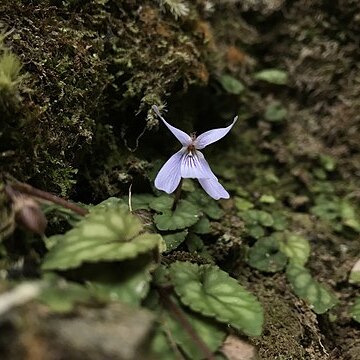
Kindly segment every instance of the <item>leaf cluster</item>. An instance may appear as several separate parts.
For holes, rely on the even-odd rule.
[[[223,210],[219,207],[218,203],[204,194],[191,188],[191,190],[185,194],[184,199],[180,200],[174,211],[172,210],[173,202],[173,197],[166,195],[162,195],[157,197],[147,194],[141,194],[132,196],[131,201],[133,210],[147,210],[153,213],[153,221],[157,231],[161,233],[165,242],[166,248],[165,252],[168,253],[180,247],[184,247],[192,252],[196,252],[206,258],[210,258],[201,236],[205,236],[211,233],[211,221],[220,219],[224,214]]]
[[[269,273],[273,273],[285,270],[286,277],[296,295],[306,301],[316,313],[323,313],[335,306],[337,302],[336,296],[325,286],[316,281],[305,266],[311,253],[310,244],[307,238],[301,235],[287,230],[288,225],[288,221],[283,213],[276,211],[268,212],[262,209],[255,209],[255,205],[249,199],[237,197],[235,203],[239,214],[245,222],[245,231],[248,236],[256,239],[254,245],[249,248],[247,254],[247,263],[252,267],[260,271]],[[270,202],[267,195],[265,204]],[[276,199],[271,198],[271,204]],[[264,200],[263,195],[260,199]],[[260,204],[265,201],[260,201]]]
[[[187,239],[197,238],[201,242],[199,235],[210,233],[210,219],[220,217],[222,212],[216,203],[192,193],[182,200],[175,211],[171,212],[172,198],[168,196],[156,196],[141,195],[133,196],[131,200],[133,210],[140,211],[146,210],[153,212],[154,223],[158,233],[154,232],[154,228],[144,226],[140,217],[131,213],[125,201],[112,197],[97,206],[89,207],[89,213],[82,220],[65,214],[73,226],[70,230],[63,234],[57,234],[45,240],[48,251],[42,263],[44,287],[38,299],[54,312],[63,313],[74,312],[80,305],[97,306],[118,301],[134,306],[144,306],[156,313],[158,321],[152,345],[154,353],[163,358],[172,358],[174,354],[174,344],[189,359],[204,359],[204,350],[198,343],[205,344],[206,351],[216,352],[224,341],[229,325],[235,330],[250,336],[257,336],[261,334],[263,319],[262,306],[256,298],[233,278],[213,264],[200,265],[184,261],[160,264],[158,260],[161,252],[170,252]],[[189,248],[199,246],[196,240],[190,240]],[[192,331],[197,334],[198,339],[192,338]]]

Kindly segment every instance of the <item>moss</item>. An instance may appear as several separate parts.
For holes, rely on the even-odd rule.
[[[159,5],[147,2],[141,6],[133,1],[124,2],[120,9],[115,1],[93,1],[88,3],[47,1],[39,3],[3,1],[0,12],[7,14],[6,21],[1,26],[5,29],[14,29],[6,39],[6,44],[23,62],[23,72],[28,74],[26,81],[19,90],[21,97],[21,112],[14,113],[14,104],[10,105],[16,136],[4,149],[11,157],[5,159],[3,170],[8,171],[22,180],[28,180],[37,185],[67,195],[76,183],[76,171],[94,144],[96,123],[108,123],[115,127],[114,140],[117,130],[131,127],[134,120],[134,112],[144,112],[148,123],[137,124],[137,134],[124,132],[123,139],[138,141],[145,127],[151,128],[158,123],[147,111],[153,103],[161,104],[169,90],[177,83],[183,87],[195,82],[206,84],[208,76],[205,64],[200,60],[202,43],[201,36],[192,34],[193,23],[179,23],[173,18],[169,21],[160,11]],[[16,57],[7,53],[14,65]],[[5,96],[1,96],[1,102],[6,102]]]
[[[0,33],[0,110],[2,122],[0,124],[0,150],[3,158],[11,157],[14,155],[12,150],[8,150],[7,146],[14,143],[17,136],[13,128],[17,126],[18,124],[17,114],[21,111],[21,98],[19,88],[25,76],[21,72],[21,63],[19,59],[5,44],[5,40],[12,32],[4,33]]]
[[[22,180],[31,180],[35,184],[56,192],[68,193],[70,188],[69,183],[74,180],[74,170],[81,158],[81,152],[91,141],[93,135],[94,119],[103,106],[102,94],[109,81],[105,60],[101,59],[103,48],[97,33],[86,28],[64,13],[45,2],[42,4],[4,1],[1,6],[1,12],[7,14],[6,21],[1,24],[5,29],[14,29],[5,39],[7,45],[23,62],[23,72],[28,74],[19,89],[21,96],[21,111],[13,112],[12,120],[16,136],[4,151],[13,152],[14,156],[5,159],[3,170],[8,171]]]
[[[249,281],[248,286],[258,297],[264,307],[265,317],[265,322],[263,332],[260,338],[251,338],[253,343],[259,350],[259,358],[266,360],[274,360],[321,359],[326,358],[326,353],[320,342],[320,331],[316,317],[311,310],[302,308],[301,303],[292,293],[287,287],[284,276],[280,274],[275,275],[271,277],[259,277],[255,274],[249,275],[245,270],[241,270],[241,282]],[[248,280],[245,280],[244,276],[249,276]]]

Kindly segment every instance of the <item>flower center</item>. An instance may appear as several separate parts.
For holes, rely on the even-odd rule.
[[[188,154],[190,154],[194,155],[196,151],[195,145],[193,143],[189,145],[188,144],[187,150]]]

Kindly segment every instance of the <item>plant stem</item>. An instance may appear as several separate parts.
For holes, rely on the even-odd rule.
[[[180,198],[182,187],[183,182],[183,178],[181,178],[180,182],[177,188],[176,187],[175,195],[173,203],[171,210],[174,211],[175,211]]]
[[[167,289],[161,287],[157,287],[158,292],[161,300],[170,313],[182,326],[186,332],[190,335],[192,340],[196,346],[200,349],[204,356],[204,359],[209,360],[215,360],[215,357],[211,351],[208,347],[198,335],[192,325],[185,316],[183,312],[170,297]]]
[[[40,190],[29,185],[24,183],[19,182],[15,182],[8,186],[22,193],[39,198],[40,199],[52,202],[61,206],[69,209],[82,216],[86,215],[88,212],[88,210],[66,200],[47,192]]]

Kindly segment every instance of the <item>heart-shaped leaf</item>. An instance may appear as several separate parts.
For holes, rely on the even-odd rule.
[[[304,265],[307,261],[310,254],[310,247],[309,243],[307,239],[299,235],[294,234],[290,234],[285,233],[280,242],[280,251],[284,253],[290,260],[292,262],[299,265]]]
[[[277,211],[273,211],[272,214],[273,221],[272,228],[278,231],[282,231],[286,229],[288,225],[287,217],[282,213]]]
[[[178,230],[186,228],[191,226],[195,224],[199,219],[200,212],[198,207],[189,202],[185,200],[180,200],[175,210],[176,211],[166,210],[164,213],[155,215],[154,220],[156,227],[160,230]]]
[[[208,196],[202,192],[198,191],[194,191],[186,198],[187,200],[196,206],[200,208],[201,212],[206,215],[210,218],[216,220],[220,219],[224,214],[224,211],[221,209],[216,201]]]
[[[199,265],[186,262],[174,262],[170,268],[170,272],[174,285],[175,290],[182,302],[193,310],[207,316],[213,317],[242,331],[246,334],[252,336],[260,335],[263,322],[263,310],[261,305],[258,301],[255,296],[250,293],[233,278],[230,277],[227,273],[212,265]]]
[[[187,237],[186,241],[186,244],[188,249],[191,253],[196,252],[202,252],[200,251],[204,250],[205,246],[203,241],[198,235],[192,233]]]
[[[195,225],[191,227],[191,231],[198,234],[207,234],[211,232],[210,222],[207,217],[204,216],[200,218],[200,219]]]
[[[252,209],[245,212],[240,213],[240,215],[246,223],[246,224],[251,225],[261,225],[267,227],[271,227],[274,223],[273,216],[272,218],[271,214],[265,211],[261,210],[254,210]]]
[[[279,246],[278,242],[276,238],[272,236],[260,239],[250,249],[248,253],[248,257],[247,261],[249,265],[261,271],[268,272],[276,272],[282,270],[286,265],[287,261],[287,257],[283,253],[279,251]]]
[[[180,231],[182,232],[170,233],[172,234],[163,235],[163,239],[165,242],[166,246],[166,250],[165,252],[167,253],[177,248],[185,239],[188,232],[186,231]]]
[[[74,228],[63,235],[56,235],[56,244],[53,246],[45,257],[43,264],[43,269],[47,270],[52,269],[63,270],[80,266],[83,262],[116,261],[133,258],[142,253],[147,252],[159,246],[162,239],[160,235],[147,233],[139,234],[142,229],[142,225],[139,219],[131,214],[123,207],[103,207],[92,211],[81,221]]]
[[[337,299],[333,293],[328,290],[320,283],[313,279],[309,271],[301,265],[292,263],[290,263],[287,268],[286,273],[288,280],[292,286],[296,295],[308,302],[313,309],[315,313],[320,314],[324,313],[331,308],[337,303]]]
[[[259,225],[251,225],[246,227],[247,233],[252,237],[256,239],[260,239],[261,238],[265,235],[265,231],[264,227],[263,227]]]
[[[254,208],[254,204],[246,199],[241,197],[235,197],[234,199],[236,208],[240,211],[245,211]]]
[[[154,200],[152,200],[150,203],[150,208],[160,213],[163,213],[171,210],[174,200],[171,196],[165,195],[163,195],[152,199]]]

